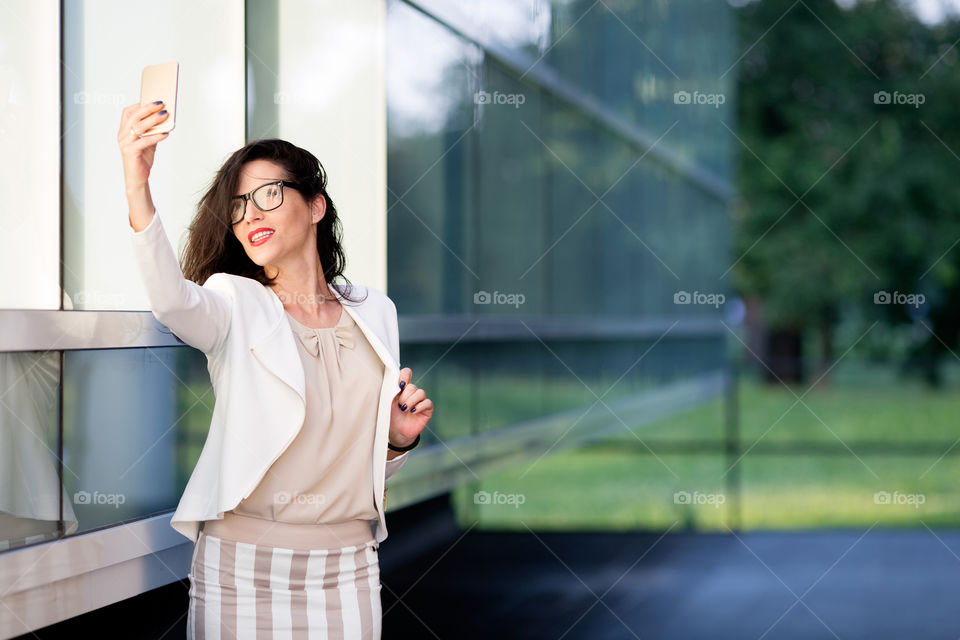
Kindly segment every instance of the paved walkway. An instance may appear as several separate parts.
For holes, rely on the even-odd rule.
[[[960,531],[866,529],[804,533],[704,534],[667,535],[548,533],[468,533],[458,542],[419,559],[415,566],[396,567],[384,562],[391,553],[388,539],[381,551],[385,640],[416,638],[577,639],[779,638],[952,639],[960,638]]]

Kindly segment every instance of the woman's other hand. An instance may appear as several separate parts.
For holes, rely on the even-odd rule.
[[[433,413],[433,403],[426,395],[424,390],[411,383],[412,373],[411,368],[402,368],[398,384],[401,388],[393,402],[389,436],[389,441],[396,446],[401,447],[411,444],[426,426]]]

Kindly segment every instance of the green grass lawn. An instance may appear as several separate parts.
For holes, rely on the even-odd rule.
[[[960,444],[941,457],[960,436],[960,392],[954,374],[947,389],[933,392],[916,382],[900,380],[888,370],[851,363],[837,369],[828,381],[807,392],[808,385],[789,389],[745,379],[739,393],[741,439],[744,450],[757,442],[785,444],[785,454],[766,454],[753,449],[740,460],[740,523],[744,529],[893,526],[960,526]],[[454,499],[461,522],[483,529],[587,530],[684,529],[719,531],[737,525],[735,495],[729,487],[731,462],[722,455],[723,404],[716,401],[655,424],[625,431],[602,450],[567,450],[484,478],[478,483],[455,490]],[[865,442],[892,443],[928,442],[944,444],[929,455],[867,454]],[[715,441],[717,454],[666,453],[666,442]],[[833,444],[842,455],[790,454],[790,442]],[[477,504],[473,498],[479,490],[495,496],[488,504]],[[675,499],[676,492],[687,492],[691,500]],[[874,494],[889,492],[890,504]]]

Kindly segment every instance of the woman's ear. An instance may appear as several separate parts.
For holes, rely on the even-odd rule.
[[[322,194],[317,194],[310,203],[312,222],[319,222],[324,217],[326,208],[326,201]]]

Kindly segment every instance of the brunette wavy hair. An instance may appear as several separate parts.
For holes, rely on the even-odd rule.
[[[249,259],[242,245],[233,232],[230,210],[231,198],[235,196],[240,173],[245,163],[260,159],[272,161],[282,166],[287,175],[281,178],[299,183],[301,195],[307,203],[320,196],[326,200],[325,214],[317,224],[316,244],[325,281],[331,285],[336,278],[342,278],[346,286],[342,294],[347,301],[358,302],[347,295],[354,288],[343,274],[346,260],[342,245],[342,230],[336,208],[326,189],[327,175],[319,160],[310,152],[282,139],[259,139],[251,142],[234,152],[219,169],[206,192],[199,201],[197,214],[189,226],[189,238],[182,261],[182,271],[185,278],[202,285],[211,274],[224,272],[254,279],[266,286],[272,285],[276,278],[268,278],[263,268]]]

